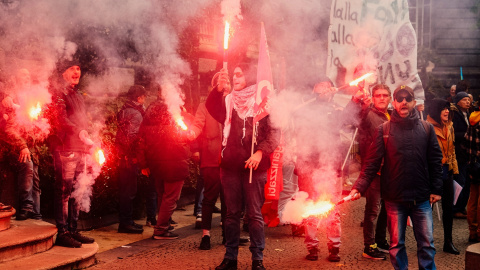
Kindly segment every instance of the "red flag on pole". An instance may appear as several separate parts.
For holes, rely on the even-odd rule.
[[[270,93],[273,92],[273,79],[270,61],[268,46],[263,21],[261,24],[261,34],[259,48],[258,66],[257,77],[257,88],[254,111],[254,124],[269,114],[268,110],[269,108],[268,104],[269,98],[268,98]]]

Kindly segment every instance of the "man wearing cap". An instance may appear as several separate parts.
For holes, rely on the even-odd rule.
[[[117,114],[118,128],[115,141],[116,149],[120,164],[118,168],[119,170],[119,219],[120,223],[118,228],[118,232],[123,233],[142,233],[143,229],[141,225],[137,224],[133,221],[133,201],[137,192],[137,177],[139,170],[136,155],[136,149],[139,129],[145,113],[144,105],[146,91],[144,87],[140,85],[135,85],[130,87],[127,96],[128,99]],[[156,224],[155,213],[155,208],[148,214],[150,222]]]
[[[469,160],[469,156],[465,147],[467,143],[465,136],[470,125],[469,120],[470,113],[469,110],[471,103],[471,101],[466,91],[459,91],[454,97],[453,118],[453,126],[455,134],[455,151],[457,159],[459,172],[455,179],[463,188],[453,208],[454,218],[465,218],[467,217],[465,209],[469,196],[470,179],[466,176]],[[457,90],[466,88],[457,87]],[[459,86],[464,86],[464,84],[459,84]]]
[[[436,252],[433,242],[433,229],[432,204],[440,200],[442,192],[442,155],[433,126],[419,119],[413,91],[410,87],[402,85],[395,90],[393,95],[394,99],[393,103],[394,109],[391,119],[378,127],[376,136],[370,147],[363,167],[359,177],[355,183],[350,194],[355,200],[360,198],[360,194],[364,194],[375,177],[381,166],[381,193],[386,207],[390,240],[390,259],[394,269],[408,269],[408,261],[405,243],[405,234],[408,216],[411,217],[414,232],[417,243],[417,252],[419,269],[436,269],[434,258]]]
[[[77,230],[77,224],[79,212],[79,204],[72,195],[74,191],[77,179],[82,172],[84,172],[86,165],[86,154],[93,143],[88,134],[87,129],[87,121],[86,110],[84,100],[78,91],[78,86],[81,74],[81,70],[78,61],[72,61],[64,60],[57,63],[57,68],[58,76],[52,81],[53,85],[51,86],[52,98],[50,121],[52,128],[52,134],[49,138],[49,145],[53,155],[55,172],[54,197],[54,207],[55,217],[58,233],[56,240],[56,245],[75,248],[81,247],[82,243],[93,243],[94,239],[81,235]]]

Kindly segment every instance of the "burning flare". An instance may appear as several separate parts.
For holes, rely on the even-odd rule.
[[[332,202],[328,201],[317,201],[316,203],[308,205],[304,210],[304,212],[302,216],[303,218],[307,218],[311,216],[327,216],[328,214],[335,206]]]
[[[230,25],[228,21],[226,21],[225,24],[224,42],[224,50],[227,50],[228,49],[229,33],[230,29]]]
[[[36,120],[37,120],[42,110],[40,103],[41,102],[37,102],[36,106],[31,107],[28,112],[31,119]]]
[[[99,164],[102,165],[104,164],[106,160],[104,154],[103,150],[102,149],[98,149],[96,152],[96,157]]]
[[[181,129],[186,131],[187,129],[188,131],[188,127],[187,126],[181,118],[179,118],[177,119],[176,120],[177,125],[178,125]]]
[[[372,75],[374,74],[372,73],[368,73],[356,79],[349,83],[350,86],[356,86],[362,81],[366,79]]]

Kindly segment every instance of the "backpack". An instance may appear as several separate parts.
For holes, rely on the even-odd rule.
[[[388,121],[384,123],[382,127],[383,131],[383,136],[384,144],[385,148],[386,148],[389,136],[390,129],[391,125],[390,126],[390,121]],[[423,126],[425,131],[426,131],[427,137],[428,138],[430,137],[431,127],[431,125],[427,122],[423,120],[420,120]]]

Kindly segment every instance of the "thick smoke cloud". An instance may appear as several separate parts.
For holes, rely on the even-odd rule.
[[[199,14],[212,5],[218,7],[218,18],[208,18],[215,22],[234,17],[239,28],[249,24],[254,26],[250,36],[235,35],[231,38],[249,38],[242,44],[252,45],[256,43],[260,34],[260,21],[264,21],[271,54],[277,88],[280,79],[285,79],[289,87],[280,95],[271,116],[276,127],[286,128],[285,123],[297,121],[291,117],[292,110],[301,103],[303,94],[310,92],[314,84],[325,77],[326,43],[330,5],[329,1],[302,0],[298,1],[282,0],[269,1],[211,0],[179,1],[155,0],[91,0],[75,1],[53,0],[23,0],[10,5],[0,4],[0,47],[4,56],[0,61],[0,68],[5,77],[12,76],[15,69],[27,68],[41,89],[34,90],[48,94],[47,88],[49,78],[55,70],[57,59],[77,57],[80,51],[95,51],[95,55],[86,55],[96,66],[81,67],[83,71],[96,70],[81,79],[82,87],[90,97],[88,101],[92,127],[90,133],[98,145],[100,132],[104,126],[104,115],[97,112],[101,105],[123,92],[133,83],[123,67],[138,64],[155,76],[156,83],[162,86],[162,94],[174,117],[180,115],[180,107],[184,102],[181,86],[192,72],[191,67],[178,53],[180,32],[191,24],[190,18]],[[329,148],[328,142],[312,140],[315,147],[333,152],[339,150]],[[100,171],[94,171],[85,177],[86,186],[91,186],[92,181]],[[90,196],[91,188],[83,188],[81,197],[86,199]],[[80,49],[79,39],[90,47]],[[284,74],[279,67],[283,62],[287,66]],[[324,129],[328,127],[310,127]]]
[[[3,76],[2,81],[6,81],[3,88],[8,88],[16,70],[24,68],[29,70],[32,78],[37,84],[29,90],[36,95],[27,94],[28,100],[21,105],[32,103],[37,100],[45,104],[51,99],[48,89],[49,76],[56,72],[55,65],[59,59],[71,59],[79,56],[79,39],[88,46],[84,51],[95,51],[95,55],[87,55],[97,66],[81,66],[82,70],[97,70],[96,75],[89,74],[82,79],[82,87],[90,97],[87,101],[91,127],[89,132],[99,146],[100,131],[104,128],[105,116],[101,113],[97,113],[104,103],[114,98],[133,83],[131,74],[125,74],[125,70],[117,69],[131,62],[140,63],[145,70],[156,75],[155,81],[162,86],[162,94],[173,116],[180,115],[180,106],[184,104],[181,87],[186,77],[191,74],[190,66],[177,52],[179,40],[179,34],[188,24],[188,20],[213,1],[208,0],[184,1],[132,0],[118,1],[114,0],[98,1],[93,0],[79,1],[47,0],[43,1],[23,0],[0,4],[0,47],[4,56],[0,62],[0,68]],[[92,191],[91,186],[100,172],[98,165],[94,159],[89,159],[88,168],[94,168],[80,177],[76,195],[83,211],[89,211],[89,199]]]

